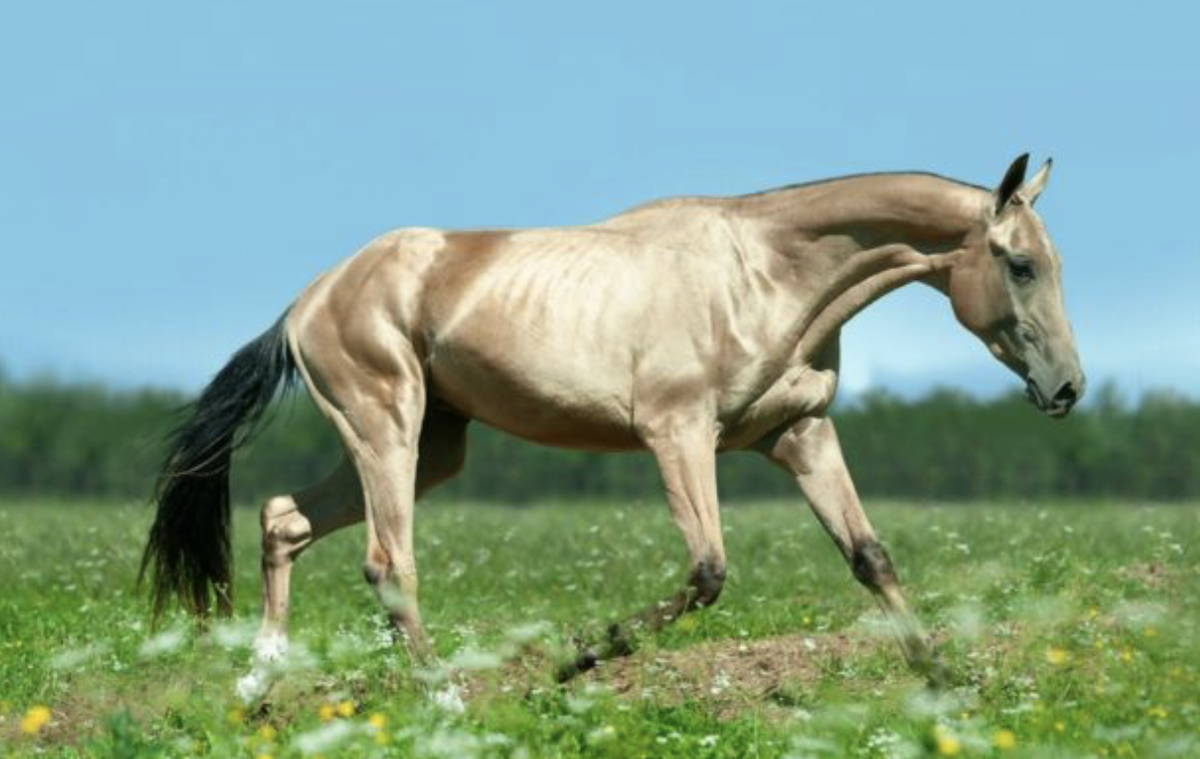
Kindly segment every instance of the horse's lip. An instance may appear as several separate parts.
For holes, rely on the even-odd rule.
[[[1025,391],[1027,397],[1039,410],[1054,414],[1047,400],[1033,380],[1027,380]]]

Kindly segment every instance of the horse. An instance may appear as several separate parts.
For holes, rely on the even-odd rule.
[[[1064,417],[1084,393],[1085,381],[1064,305],[1060,257],[1033,205],[1049,180],[1050,159],[1026,182],[1028,154],[1022,154],[993,189],[920,172],[854,175],[730,197],[693,196],[656,200],[587,226],[459,231],[409,227],[385,233],[313,281],[269,329],[239,350],[202,391],[173,437],[155,492],[156,512],[142,559],[139,583],[148,575],[155,619],[175,599],[198,617],[231,611],[229,470],[233,451],[250,440],[279,389],[297,375],[340,437],[345,456],[327,479],[305,490],[269,498],[262,507],[262,624],[255,640],[255,661],[265,665],[285,652],[290,572],[297,557],[323,536],[365,519],[368,535],[363,571],[414,662],[432,657],[419,612],[413,526],[415,500],[463,468],[471,419],[537,444],[597,451],[649,450],[657,464],[671,515],[690,556],[682,590],[611,627],[602,639],[584,643],[560,674],[562,680],[630,650],[630,638],[717,603],[727,574],[717,490],[716,454],[734,450],[754,450],[792,476],[856,578],[876,598],[911,668],[934,679],[943,671],[925,629],[908,607],[892,562],[865,514],[848,471],[829,410],[838,385],[840,328],[859,311],[892,290],[919,281],[947,295],[957,320],[1025,383],[1029,400],[1048,416]],[[262,678],[248,677],[238,687],[248,701],[262,694]]]

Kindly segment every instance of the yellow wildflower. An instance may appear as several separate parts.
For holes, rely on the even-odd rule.
[[[1065,731],[1065,723],[1061,721],[1057,721],[1054,725],[1054,730],[1061,733]]]
[[[51,719],[51,712],[46,706],[34,706],[25,714],[20,723],[20,728],[23,733],[30,734],[35,734],[41,730]]]
[[[327,722],[333,719],[335,715],[335,709],[331,704],[325,703],[320,706],[318,710],[318,715],[321,720]]]
[[[353,701],[347,700],[339,702],[336,708],[337,714],[342,717],[348,718],[354,715],[355,711],[355,705]]]
[[[264,752],[257,755],[255,759],[274,759],[274,757],[269,753]]]
[[[1011,730],[1005,729],[1000,729],[994,734],[992,742],[995,747],[1002,751],[1012,750],[1016,744],[1016,739],[1015,735]]]
[[[1121,652],[1120,657],[1121,661],[1128,662],[1132,660],[1132,654],[1130,650],[1126,649]]]
[[[1096,607],[1091,607],[1089,610],[1089,618],[1093,619],[1097,617],[1098,611]]]
[[[1156,706],[1151,708],[1148,712],[1149,716],[1159,719],[1165,719],[1168,715],[1168,711],[1164,708],[1160,706]]]
[[[244,720],[244,711],[240,708],[237,707],[229,709],[226,715],[228,723],[235,725],[240,725]]]
[[[258,733],[259,737],[267,741],[273,740],[276,735],[276,731],[271,724],[264,724],[259,728]]]
[[[380,730],[384,728],[386,724],[386,719],[384,715],[376,712],[371,714],[368,718],[368,723],[373,729]]]
[[[1069,657],[1068,651],[1055,647],[1051,647],[1046,649],[1045,658],[1048,663],[1055,666],[1065,664]]]
[[[936,739],[938,754],[945,756],[954,756],[959,754],[961,750],[961,744],[956,738],[949,734],[944,732],[939,732]]]

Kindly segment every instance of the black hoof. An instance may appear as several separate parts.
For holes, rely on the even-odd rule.
[[[938,656],[934,655],[922,662],[914,664],[914,669],[925,678],[928,687],[933,690],[940,690],[950,688],[956,685],[954,674],[941,660]]]
[[[557,683],[565,683],[581,673],[593,669],[599,661],[599,657],[593,649],[589,648],[579,652],[574,659],[562,665],[557,669],[556,677]]]

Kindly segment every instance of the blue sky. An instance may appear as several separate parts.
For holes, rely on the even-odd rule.
[[[1068,308],[1091,380],[1115,379],[1128,392],[1163,386],[1200,396],[1200,244],[1194,225],[1200,157],[1199,6],[1186,3],[1112,7],[1040,3],[805,4],[797,3],[460,3],[40,3],[4,4],[0,19],[0,365],[17,377],[46,372],[125,385],[200,386],[243,341],[267,327],[310,279],[384,229],[407,225],[460,227],[584,224],[646,199],[676,194],[730,194],[859,171],[921,169],[993,185],[1016,153],[1055,157],[1055,173],[1038,207],[1064,257]],[[916,286],[890,296],[854,320],[844,335],[844,386],[914,392],[942,383],[986,394],[1019,385],[957,325],[940,294]]]

